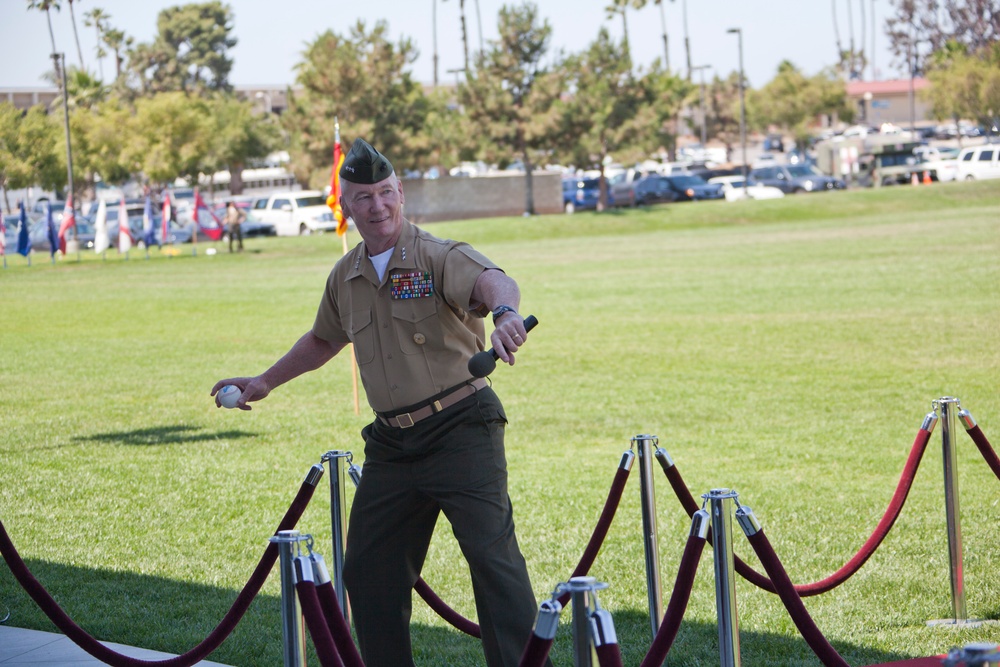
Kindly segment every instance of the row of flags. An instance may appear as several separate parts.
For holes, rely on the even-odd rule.
[[[142,239],[147,249],[154,245],[160,247],[169,240],[169,224],[173,214],[173,207],[169,195],[165,195],[162,206],[160,237],[157,239],[152,200],[148,195],[145,200],[143,215]],[[66,250],[67,232],[77,224],[71,195],[67,201],[61,222],[57,229],[54,221],[51,203],[46,206],[46,230],[50,253],[53,263],[57,251],[65,256]],[[204,201],[199,192],[195,190],[194,203],[195,207],[194,216],[196,229],[213,241],[221,240],[225,229],[219,218]],[[101,199],[95,217],[94,251],[99,254],[106,252],[110,246],[107,221],[107,202]],[[118,252],[127,254],[139,240],[129,227],[126,200],[122,197],[119,206]],[[16,252],[30,259],[32,243],[24,201],[19,201],[18,230]],[[7,229],[2,210],[0,210],[0,255],[6,268],[6,237]]]
[[[341,189],[339,172],[345,158],[340,145],[339,121],[335,121],[335,135],[330,192],[327,202],[337,222],[337,234],[344,239],[346,252],[346,235],[348,223],[340,205]],[[169,223],[174,211],[168,194],[163,198],[160,237],[156,237],[151,197],[146,197],[143,215],[142,239],[147,249],[154,244],[160,247],[169,240]],[[70,228],[76,228],[75,212],[71,194],[67,199],[62,220],[57,230],[53,220],[51,203],[47,204],[46,219],[50,255],[54,263],[56,250],[66,255],[66,234]],[[195,240],[199,231],[213,241],[220,241],[225,231],[222,221],[206,203],[196,188],[194,195]],[[107,203],[102,199],[99,203],[95,218],[94,252],[104,254],[110,246],[107,223]],[[126,202],[123,195],[119,205],[119,224],[118,247],[119,253],[127,254],[138,240],[133,235],[127,220]],[[16,252],[28,258],[29,264],[32,245],[24,202],[19,201],[18,231]],[[0,208],[0,254],[6,269],[6,221]],[[208,214],[207,218],[201,215],[203,211]]]

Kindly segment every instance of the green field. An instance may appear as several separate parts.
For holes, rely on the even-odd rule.
[[[607,213],[430,224],[437,235],[470,240],[522,283],[522,310],[541,322],[513,368],[500,367],[491,378],[508,411],[508,461],[519,536],[540,601],[573,570],[595,526],[622,453],[636,434],[658,435],[696,496],[718,487],[733,487],[755,512],[794,582],[808,583],[829,575],[856,553],[887,507],[917,430],[935,398],[957,396],[996,446],[1000,444],[1000,181],[798,196],[763,202],[681,205]],[[311,325],[324,279],[342,249],[337,236],[248,240],[245,254],[192,254],[86,257],[57,262],[11,256],[0,278],[0,518],[35,574],[77,622],[101,639],[180,654],[204,638],[230,607],[311,465],[330,449],[350,450],[362,462],[359,434],[371,413],[353,414],[349,363],[345,357],[278,390],[250,413],[216,409],[208,393],[217,378],[262,372]],[[1000,625],[972,629],[928,628],[925,621],[952,616],[939,430],[931,441],[901,517],[880,549],[853,580],[805,603],[820,629],[852,666],[939,653],[971,641],[1000,641]],[[958,438],[958,460],[969,616],[1000,620],[1000,484],[963,431]],[[592,574],[611,585],[599,598],[614,617],[626,665],[638,665],[650,644],[637,475],[635,471]],[[737,580],[744,665],[819,665],[776,597]],[[273,574],[243,622],[211,659],[234,666],[281,664],[277,575]],[[706,549],[680,633],[668,660],[675,667],[719,664],[710,548]],[[446,625],[418,599],[414,606],[414,643],[419,665],[482,665],[479,644]],[[466,566],[446,523],[441,523],[423,577],[454,608],[474,619]],[[691,524],[657,468],[657,504],[664,597],[668,597]],[[15,626],[52,630],[52,625],[0,565],[0,617],[8,606]],[[329,560],[329,500],[325,478],[301,524]],[[552,655],[558,665],[573,664],[568,609]],[[736,551],[760,569],[745,538],[737,531]]]

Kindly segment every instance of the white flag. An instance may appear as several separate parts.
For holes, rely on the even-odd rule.
[[[99,203],[95,219],[95,230],[94,249],[97,254],[103,253],[109,248],[109,239],[107,227],[107,206],[105,200],[101,199]]]
[[[127,253],[132,248],[133,242],[128,217],[126,202],[123,196],[120,202],[118,213],[119,226],[118,247],[120,253]]]

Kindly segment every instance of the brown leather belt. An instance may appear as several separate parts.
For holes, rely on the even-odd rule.
[[[397,428],[410,428],[418,422],[451,406],[472,395],[487,386],[487,381],[483,378],[478,378],[468,383],[463,385],[451,392],[414,411],[391,416],[387,416],[377,413],[377,416],[382,423]]]

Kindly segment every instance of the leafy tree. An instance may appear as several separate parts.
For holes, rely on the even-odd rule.
[[[499,38],[491,42],[487,52],[478,55],[474,75],[467,75],[466,82],[459,88],[459,97],[471,122],[480,129],[479,142],[484,155],[491,161],[509,162],[519,158],[524,166],[526,182],[525,214],[534,214],[533,171],[536,158],[551,147],[558,122],[556,104],[562,89],[558,76],[544,68],[542,60],[548,50],[551,34],[549,22],[540,20],[537,6],[527,2],[519,6],[503,6],[499,13],[498,28]]]
[[[937,119],[952,118],[956,120],[962,118],[974,119],[986,126],[994,126],[1000,113],[1000,43],[985,47],[973,54],[968,54],[963,46],[951,41],[945,48],[937,52],[930,64],[928,77],[932,85],[923,92],[931,101],[933,113]]]
[[[564,65],[568,75],[568,94],[560,106],[559,156],[580,167],[597,167],[601,173],[600,209],[607,205],[607,184],[604,175],[604,167],[610,155],[614,154],[619,160],[635,162],[652,153],[658,144],[660,123],[654,106],[669,86],[658,70],[638,82],[632,77],[625,52],[625,42],[616,43],[610,36],[608,30],[602,27],[597,37],[585,52],[569,57]]]
[[[227,91],[231,89],[228,79],[233,63],[227,52],[238,43],[230,34],[233,28],[233,15],[230,7],[217,0],[203,3],[195,3],[167,8],[161,11],[157,20],[158,35],[153,42],[137,44],[130,54],[129,68],[136,79],[136,84],[144,92],[186,91],[206,96],[214,91]]]
[[[209,114],[207,101],[179,92],[166,92],[147,98],[137,99],[135,114],[127,129],[132,139],[125,148],[126,161],[139,165],[141,171],[153,182],[168,182],[179,176],[191,178],[196,177],[212,149],[215,123]]]
[[[6,209],[11,210],[6,191],[40,185],[46,189],[60,190],[66,183],[67,175],[58,146],[58,137],[63,134],[61,128],[42,105],[37,105],[25,112],[4,101],[0,106],[0,186],[4,191]]]
[[[72,142],[79,149],[75,151],[74,168],[82,171],[88,187],[93,187],[98,174],[105,183],[123,183],[143,168],[138,155],[130,147],[132,142],[131,131],[134,125],[133,112],[129,105],[118,96],[112,96],[88,108],[78,110],[74,113],[71,124]]]
[[[241,173],[246,164],[256,158],[263,158],[279,145],[280,129],[272,115],[254,113],[253,104],[230,96],[218,95],[207,103],[209,116],[214,122],[211,148],[203,164],[203,170],[227,169],[231,175],[230,190],[231,194],[241,194],[243,188]]]
[[[733,72],[723,79],[716,73],[706,92],[706,125],[708,137],[717,139],[723,143],[725,147],[727,161],[732,161],[732,154],[734,146],[740,141],[740,105],[739,98],[740,76],[739,72]]]
[[[779,64],[778,71],[774,79],[757,91],[747,91],[747,123],[749,127],[765,130],[772,124],[794,134],[797,145],[803,148],[811,135],[811,129],[820,115],[835,115],[844,119],[851,119],[853,112],[847,100],[844,82],[830,69],[808,78],[793,64],[786,60]]]
[[[355,138],[364,138],[390,157],[399,171],[431,165],[431,147],[424,129],[431,104],[408,69],[416,57],[416,49],[409,39],[401,39],[396,45],[388,41],[388,25],[381,20],[369,31],[364,22],[358,22],[346,37],[328,30],[306,46],[303,61],[297,65],[297,81],[303,92],[289,93],[289,108],[282,116],[283,123],[291,138],[290,152],[295,175],[299,181],[317,188],[329,182],[336,117],[343,131],[343,142],[346,147]]]

